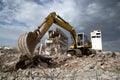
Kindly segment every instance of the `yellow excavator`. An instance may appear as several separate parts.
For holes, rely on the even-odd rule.
[[[72,43],[70,47],[72,49],[68,50],[69,54],[70,52],[74,53],[73,52],[80,54],[78,53],[86,54],[87,52],[87,55],[90,51],[89,48],[91,48],[91,43],[88,39],[87,41],[87,37],[84,33],[80,33],[76,34],[76,32],[74,28],[67,22],[64,20],[54,12],[53,12],[49,14],[45,19],[39,27],[32,32],[26,33],[20,36],[18,40],[18,45],[19,49],[23,54],[28,56],[30,58],[33,56],[34,50],[36,46],[40,41],[41,39],[52,25],[53,23],[61,27],[69,32],[70,32],[70,33],[72,37]]]

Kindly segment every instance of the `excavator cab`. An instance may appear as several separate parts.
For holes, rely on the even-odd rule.
[[[91,47],[89,42],[90,42],[88,39],[87,35],[84,33],[78,33],[77,36],[77,48],[86,48],[84,47],[88,48],[86,47]]]

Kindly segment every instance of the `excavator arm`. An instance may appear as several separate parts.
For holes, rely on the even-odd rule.
[[[76,32],[72,26],[61,18],[61,17],[57,15],[55,14],[57,13],[53,12],[48,15],[40,26],[38,26],[38,28],[32,32],[27,33],[20,36],[18,40],[18,46],[21,52],[25,54],[29,57],[32,57],[33,56],[32,52],[33,53],[36,46],[40,41],[41,39],[52,25],[53,23],[63,28],[69,32],[70,32],[70,33],[72,37],[72,41],[73,41],[71,46],[74,48],[78,47],[76,45]]]

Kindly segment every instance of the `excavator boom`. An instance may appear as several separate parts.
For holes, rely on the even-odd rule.
[[[41,39],[52,25],[53,23],[63,28],[69,32],[70,32],[70,33],[72,37],[72,42],[73,40],[72,45],[74,48],[77,47],[76,44],[76,32],[73,27],[59,16],[55,14],[57,13],[53,12],[49,14],[45,19],[39,27],[38,25],[38,28],[32,32],[29,32],[24,34],[19,37],[18,41],[18,45],[19,49],[23,54],[29,56],[27,57],[32,57],[33,55],[34,50],[36,46],[40,41]]]

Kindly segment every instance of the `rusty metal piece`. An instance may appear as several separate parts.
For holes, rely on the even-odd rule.
[[[32,32],[28,32],[30,33],[26,33],[20,36],[18,40],[18,46],[20,50],[23,54],[23,55],[27,55],[28,57],[32,57],[33,54],[31,53],[33,53],[36,46],[39,41],[37,37],[38,37],[36,33]]]

